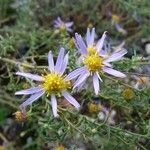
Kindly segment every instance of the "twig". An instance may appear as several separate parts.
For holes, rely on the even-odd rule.
[[[106,126],[104,127],[109,127],[110,129],[122,132],[132,135],[138,137],[136,136],[141,137],[145,138],[150,139],[150,137],[149,137],[146,135],[144,135],[136,133],[130,131],[124,130],[120,128],[119,128],[106,124],[103,123],[101,124],[92,120],[92,119],[87,116],[83,115],[79,114],[81,115],[78,115],[78,117],[81,117],[87,120],[87,121],[92,123],[99,127]],[[73,112],[66,109],[63,109],[61,108],[62,111],[65,111],[70,113],[71,114],[76,116],[78,114],[74,114]]]
[[[139,91],[140,90],[136,89],[130,85],[123,82],[120,82],[120,81],[113,78],[105,74],[103,74],[101,75],[117,83],[119,83],[129,88]]]
[[[150,77],[150,75],[146,74],[137,73],[129,72],[124,72],[125,74],[132,75],[140,76],[145,77]]]
[[[0,137],[6,144],[8,141],[4,135],[0,132]]]
[[[30,68],[33,69],[47,69],[47,66],[34,66],[30,64],[20,62],[6,58],[4,58],[0,57],[0,60],[4,62],[12,64],[17,66],[20,65],[24,67]]]
[[[5,100],[0,99],[0,103],[2,103],[10,106],[16,109],[18,109],[18,107],[12,103],[4,99]]]

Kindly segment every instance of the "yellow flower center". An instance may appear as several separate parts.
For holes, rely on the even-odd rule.
[[[4,147],[2,146],[0,146],[0,150],[4,150]]]
[[[54,150],[65,150],[65,147],[61,145],[55,148],[57,149]]]
[[[121,21],[120,20],[120,17],[117,15],[113,14],[112,16],[112,20],[116,21],[117,22]]]
[[[96,48],[94,47],[90,47],[88,48],[87,48],[89,56],[90,55],[95,55],[96,53]]]
[[[63,22],[60,28],[60,31],[64,32],[66,29],[66,27],[64,23]]]
[[[88,106],[89,112],[92,113],[98,113],[102,108],[103,107],[99,104],[94,103],[90,103]]]
[[[85,56],[84,63],[86,65],[90,72],[96,72],[100,70],[104,65],[103,64],[103,58],[98,55],[90,55],[86,57]]]
[[[129,100],[133,99],[135,95],[133,90],[129,88],[128,88],[124,90],[123,93],[123,97],[128,100]]]
[[[52,74],[49,74],[45,76],[44,77],[44,82],[43,86],[45,90],[47,93],[48,94],[54,93],[58,93],[65,89],[70,88],[71,84],[70,81],[65,81],[63,76],[60,75],[55,73],[50,73]]]
[[[18,111],[14,113],[16,121],[21,122],[21,121],[25,121],[27,119],[27,115],[20,111]]]

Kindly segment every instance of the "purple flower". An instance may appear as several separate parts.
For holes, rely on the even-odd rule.
[[[58,18],[54,21],[54,27],[61,30],[62,31],[68,30],[66,31],[71,32],[72,32],[72,29],[71,28],[73,24],[73,22],[63,22],[60,17],[56,17]]]
[[[93,85],[96,96],[98,94],[100,89],[99,85],[99,81],[103,81],[102,80],[99,74],[100,72],[104,72],[114,76],[122,78],[126,77],[126,75],[118,71],[113,69],[111,64],[109,63],[111,62],[120,60],[127,52],[125,49],[115,52],[114,52],[110,55],[106,54],[106,53],[103,49],[104,41],[106,37],[106,32],[104,32],[102,36],[95,45],[94,42],[95,29],[93,28],[91,33],[89,29],[87,29],[86,44],[85,43],[80,35],[77,32],[75,35],[77,47],[79,51],[83,57],[83,61],[84,66],[75,70],[69,74],[66,78],[66,79],[70,80],[76,78],[77,78],[74,84],[74,88],[79,87],[81,87],[86,80],[89,76],[92,76],[93,81]]]
[[[79,109],[80,105],[69,93],[67,90],[68,89],[69,89],[71,85],[70,80],[66,80],[64,76],[63,75],[67,66],[68,62],[68,52],[65,56],[65,49],[63,48],[61,48],[55,65],[54,64],[52,52],[50,51],[48,55],[48,69],[51,72],[44,76],[41,76],[29,73],[17,72],[16,75],[18,75],[26,77],[36,81],[40,81],[40,85],[36,87],[33,87],[29,89],[19,91],[14,94],[17,95],[27,95],[31,94],[31,96],[24,102],[20,105],[20,108],[25,108],[29,105],[31,104],[39,98],[46,93],[47,95],[51,97],[52,110],[54,115],[54,117],[56,117],[58,116],[57,111],[57,104],[56,95],[59,93],[64,96],[65,99],[67,100],[78,109]]]
[[[117,31],[123,34],[124,35],[128,34],[127,33],[127,31],[123,28],[123,24],[122,26],[120,22],[121,20],[120,16],[119,16],[115,14],[111,14],[113,13],[109,12],[109,16],[111,17],[112,21],[111,20],[112,24],[113,25],[114,25]]]

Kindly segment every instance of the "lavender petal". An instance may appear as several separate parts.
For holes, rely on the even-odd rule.
[[[66,99],[67,100],[78,109],[80,108],[80,104],[75,100],[76,99],[72,97],[67,91],[63,91],[62,94]]]
[[[119,71],[113,69],[111,68],[105,67],[104,66],[103,71],[109,74],[117,77],[124,78],[127,76]]]
[[[48,54],[48,63],[49,69],[52,73],[54,70],[54,64],[52,52],[50,51]]]
[[[73,89],[74,89],[80,85],[81,83],[85,81],[90,74],[89,72],[84,72],[84,73],[80,75],[76,81],[75,81]]]
[[[41,76],[34,74],[21,72],[16,72],[16,76],[17,75],[29,78],[33,80],[40,81],[44,81],[44,78]]]
[[[112,67],[112,66],[109,62],[103,61],[103,64],[108,67]]]
[[[84,67],[80,67],[82,68],[79,68],[75,70],[68,74],[65,78],[65,80],[71,80],[77,77],[82,74],[83,74],[83,71],[84,73],[86,68]]]
[[[56,25],[55,23],[54,27],[56,28],[60,28],[60,25]]]
[[[61,25],[59,21],[57,19],[56,21],[55,19],[54,24],[60,26]]]
[[[106,37],[106,31],[105,31],[100,39],[97,43],[96,46],[98,54],[100,51],[101,51],[104,44],[104,41]]]
[[[68,53],[67,53],[64,58],[61,68],[60,72],[61,76],[65,71],[67,67],[68,61]]]
[[[68,32],[72,32],[73,31],[70,27],[66,27],[66,29]]]
[[[51,98],[52,109],[54,117],[58,117],[59,116],[57,112],[57,102],[56,98],[54,94],[53,95],[52,93]]]
[[[100,87],[99,89],[99,80],[97,74],[94,74],[93,77],[93,83],[95,94],[98,95],[99,91]]]
[[[79,49],[80,53],[86,55],[87,53],[86,45],[85,44],[81,36],[82,35],[80,35],[77,33],[75,33],[75,38]]]
[[[96,74],[98,78],[101,82],[103,82],[98,72],[96,72]]]
[[[65,49],[63,48],[61,48],[59,53],[58,56],[55,67],[55,70],[59,73],[61,69],[64,57],[65,51]]]
[[[37,93],[43,90],[43,88],[41,87],[34,87],[29,89],[28,89],[15,92],[15,95],[25,95]]]
[[[46,92],[44,90],[39,92],[35,94],[34,94],[19,106],[22,108],[24,108],[29,105],[30,105],[40,97]]]
[[[65,24],[66,27],[71,27],[73,24],[73,22],[68,22],[66,23]]]
[[[88,45],[89,47],[93,47],[94,43],[95,30],[95,28],[93,28],[90,36],[90,40]]]
[[[127,52],[125,49],[117,52],[114,52],[111,56],[107,58],[104,62],[106,62],[106,63],[120,60]]]
[[[89,47],[89,45],[88,45],[90,42],[90,30],[91,29],[87,28],[86,39],[87,46]]]
[[[57,21],[61,23],[63,22],[60,17],[57,17]]]

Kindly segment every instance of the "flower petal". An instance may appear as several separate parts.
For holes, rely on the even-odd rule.
[[[103,64],[108,67],[112,67],[113,66],[109,63],[105,61],[103,61]]]
[[[28,89],[15,92],[15,95],[25,95],[32,94],[42,91],[44,89],[41,87],[34,87],[29,89]]]
[[[104,44],[104,41],[106,37],[106,33],[108,32],[105,31],[102,36],[99,40],[96,45],[97,51],[99,53],[101,51]]]
[[[85,84],[86,86],[85,82],[87,81],[85,80],[80,84],[78,85],[77,90],[78,91],[79,91],[86,88]]]
[[[61,23],[63,22],[60,17],[57,17],[57,21]]]
[[[72,97],[67,91],[63,91],[62,94],[66,99],[67,100],[78,109],[80,108],[80,104],[75,100],[76,99]]]
[[[96,74],[98,78],[101,82],[103,82],[98,72],[96,72]]]
[[[73,31],[70,27],[66,27],[66,29],[68,32],[72,32]]]
[[[99,55],[104,58],[105,58],[109,55],[106,53],[108,53],[106,49],[102,49],[101,51],[100,49]]]
[[[65,71],[67,67],[68,61],[68,53],[67,53],[64,58],[61,68],[60,72],[61,76]]]
[[[29,73],[20,72],[16,72],[16,76],[17,75],[29,78],[33,80],[40,81],[44,81],[44,78],[41,76]]]
[[[48,54],[48,63],[49,69],[52,73],[54,70],[54,64],[52,52],[50,51]]]
[[[94,74],[93,77],[93,83],[95,94],[98,95],[100,89],[99,86],[99,80],[97,74]]]
[[[95,28],[92,28],[92,33],[91,31],[90,39],[88,45],[88,47],[93,47],[94,43],[95,30]]]
[[[29,105],[30,105],[40,97],[46,92],[44,90],[39,92],[35,94],[34,94],[19,106],[22,108],[24,108]]]
[[[64,57],[65,51],[65,49],[63,48],[61,48],[59,53],[58,56],[55,67],[55,70],[59,73],[61,69]]]
[[[90,46],[88,45],[90,41],[90,30],[91,29],[87,28],[86,39],[87,46]]]
[[[73,89],[77,87],[83,82],[85,81],[90,74],[90,73],[86,71],[87,72],[83,72],[83,74],[81,74],[75,82],[74,85]]]
[[[104,66],[103,71],[109,74],[117,77],[124,78],[127,76],[119,71],[113,69],[111,68],[105,67]]]
[[[55,24],[54,27],[56,28],[60,28],[60,25]]]
[[[106,63],[120,60],[127,52],[125,49],[117,52],[114,52],[111,56],[107,58],[104,62],[106,62]]]
[[[66,23],[65,24],[66,27],[71,27],[73,24],[73,22],[68,22]]]
[[[54,22],[54,25],[59,25],[60,27],[61,23],[57,18]]]
[[[75,70],[68,74],[65,78],[65,80],[71,80],[77,77],[84,72],[85,72],[86,67],[85,69],[85,67],[80,67],[82,68],[79,68]]]
[[[57,102],[56,98],[54,94],[53,95],[52,93],[51,98],[52,109],[54,117],[58,117],[59,116],[57,112]]]
[[[87,53],[86,45],[85,44],[81,36],[82,35],[80,35],[77,33],[75,33],[75,36],[76,42],[78,46],[77,48],[79,49],[80,53],[86,55]]]

